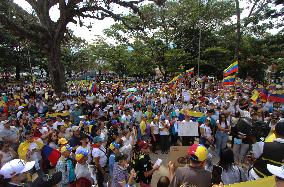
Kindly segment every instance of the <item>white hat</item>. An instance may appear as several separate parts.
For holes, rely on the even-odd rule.
[[[19,110],[24,109],[24,107],[23,106],[19,106],[18,109]]]
[[[72,129],[73,132],[79,130],[80,128],[80,126],[73,126]]]
[[[26,172],[33,168],[35,164],[35,161],[27,162],[23,161],[25,160],[18,159],[14,159],[4,165],[3,166],[0,171],[0,174],[4,176],[6,178],[11,178],[16,175],[19,174]]]
[[[280,166],[280,167],[268,164],[267,163],[267,168],[271,174],[272,174],[284,180],[284,165]]]

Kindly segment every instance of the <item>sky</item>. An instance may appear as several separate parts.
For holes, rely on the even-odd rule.
[[[87,19],[83,20],[84,24],[89,26],[91,22],[92,23],[92,27],[93,28],[89,29],[85,26],[81,27],[78,24],[70,23],[67,25],[69,29],[71,29],[75,35],[75,36],[80,37],[86,40],[87,42],[92,43],[96,38],[100,37],[104,37],[108,43],[114,43],[114,41],[104,36],[103,31],[103,30],[108,28],[113,24],[116,22],[112,19],[110,18],[106,18],[103,20]],[[14,0],[14,2],[21,6],[24,9],[29,12],[32,12],[32,9],[30,5],[24,0]],[[52,20],[56,21],[59,17],[59,13],[58,6],[55,6],[50,9],[50,16]],[[124,8],[114,7],[113,9],[115,13],[119,13],[123,12],[124,14],[130,11]],[[240,3],[240,7],[242,8],[246,6],[247,6],[247,0],[241,0]],[[248,15],[248,11],[243,11],[242,15],[240,16],[242,17],[246,16],[247,13]],[[275,28],[274,30],[269,31],[274,34],[278,32]],[[233,18],[233,21],[236,21],[236,18]]]

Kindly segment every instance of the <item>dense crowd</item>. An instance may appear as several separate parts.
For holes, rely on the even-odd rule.
[[[154,82],[132,81],[125,82],[100,81],[96,82],[88,81],[75,81],[69,82],[67,91],[59,94],[54,92],[48,83],[26,83],[19,85],[9,85],[0,87],[2,95],[1,101],[0,148],[0,165],[1,185],[10,187],[19,186],[78,186],[82,187],[96,185],[100,187],[106,186],[117,187],[136,186],[147,187],[151,186],[166,187],[192,186],[207,187],[214,185],[230,184],[260,179],[269,176],[276,175],[276,184],[284,185],[284,167],[281,167],[284,157],[284,103],[272,101],[260,97],[256,100],[251,100],[254,89],[258,88],[258,84],[251,80],[240,80],[233,86],[224,87],[221,83],[212,78],[204,76],[187,78],[172,85],[158,81]],[[173,160],[168,163],[169,175],[160,178],[157,184],[152,184],[152,175],[161,167],[161,160],[151,161],[150,154],[169,154],[170,146],[188,146],[187,165],[176,168]],[[198,135],[181,135],[179,127],[197,125]],[[274,91],[284,89],[280,84],[273,87]]]

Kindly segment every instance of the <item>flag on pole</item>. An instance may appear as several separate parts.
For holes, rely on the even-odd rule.
[[[132,100],[134,100],[135,96],[133,93],[130,93],[127,97],[126,99],[128,102]]]
[[[186,70],[186,76],[190,76],[190,75],[194,74],[194,68],[190,68],[192,69]]]
[[[224,77],[228,77],[227,76],[232,74],[238,72],[238,61],[236,61],[229,66],[229,67],[224,70]]]
[[[229,77],[225,77],[223,80],[223,85],[234,85],[235,81],[235,76],[227,76]]]
[[[254,90],[254,92],[251,98],[252,101],[256,102],[256,100],[257,100],[259,96],[259,92],[256,90]]]
[[[97,89],[96,83],[92,83],[89,87],[89,90],[91,93],[95,93]]]

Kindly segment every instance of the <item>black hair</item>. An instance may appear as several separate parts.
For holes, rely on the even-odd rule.
[[[221,166],[224,170],[228,170],[234,163],[234,155],[233,151],[229,148],[225,148],[221,150],[220,157],[219,166]]]
[[[127,155],[121,154],[123,153],[119,153],[115,155],[115,161],[118,162],[122,160],[127,160]]]
[[[168,187],[170,183],[170,181],[168,177],[167,176],[164,176],[160,177],[160,178],[157,184],[157,187]]]

